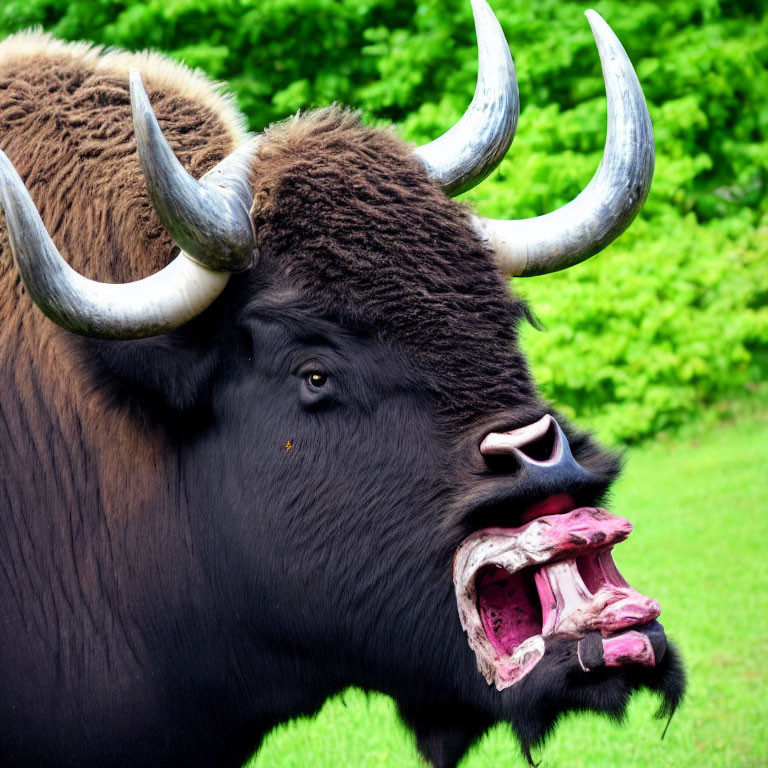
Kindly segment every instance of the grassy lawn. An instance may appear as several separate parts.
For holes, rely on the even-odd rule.
[[[672,722],[665,741],[659,740],[664,725],[652,717],[657,702],[648,695],[635,698],[623,727],[598,717],[580,716],[566,720],[536,759],[543,759],[542,768],[574,768],[578,766],[763,767],[768,765],[768,506],[768,414],[716,428],[700,438],[644,446],[629,453],[626,472],[616,489],[612,510],[633,520],[635,533],[615,551],[617,564],[634,587],[661,600],[665,629],[681,648],[689,676],[689,695]],[[248,768],[395,768],[423,767],[410,735],[397,721],[391,700],[351,690],[326,703],[317,717],[293,721],[272,732]],[[461,768],[526,765],[508,728],[499,726],[485,737],[466,757]]]

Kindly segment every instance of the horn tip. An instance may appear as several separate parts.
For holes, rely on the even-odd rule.
[[[490,23],[494,23],[498,26],[498,21],[489,3],[485,0],[470,0],[473,15],[476,25],[480,24],[484,26]]]
[[[589,9],[583,12],[589,23],[595,38],[598,38],[606,34],[613,35],[611,28],[602,16],[596,11],[592,9]]]
[[[479,37],[491,33],[495,30],[503,36],[500,24],[493,10],[487,0],[470,0],[476,31]]]
[[[129,77],[129,91],[134,130],[137,134],[137,140],[139,132],[143,135],[148,129],[144,127],[147,123],[151,124],[154,117],[149,98],[144,87],[142,78],[140,72],[135,69],[131,69]]]

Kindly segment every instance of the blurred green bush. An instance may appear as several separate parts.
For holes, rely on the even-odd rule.
[[[712,405],[745,392],[768,378],[768,5],[762,0],[598,0],[594,6],[614,28],[634,61],[654,120],[658,156],[654,186],[640,219],[600,257],[564,273],[516,283],[516,289],[528,298],[548,332],[525,331],[524,341],[542,389],[563,408],[613,442],[631,442],[713,412]],[[64,39],[84,39],[131,49],[156,48],[229,82],[254,131],[297,110],[336,101],[362,108],[368,121],[396,121],[409,141],[426,142],[458,120],[472,96],[476,74],[476,51],[469,0],[5,0],[0,7],[0,36],[36,24]],[[584,187],[598,164],[605,135],[605,109],[600,66],[580,0],[491,0],[510,42],[518,73],[522,104],[518,135],[510,155],[486,182],[465,196],[484,215],[509,218],[539,215],[566,203]]]

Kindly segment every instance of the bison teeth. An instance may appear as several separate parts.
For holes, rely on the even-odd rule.
[[[566,560],[542,567],[534,576],[542,605],[543,619],[542,635],[581,636],[586,632],[598,630],[606,634],[653,621],[660,613],[660,607],[658,602],[641,594],[626,584],[613,563],[610,553],[605,552],[599,559],[604,571],[611,570],[621,579],[618,585],[607,580],[593,595],[586,587],[574,559]],[[606,559],[610,559],[612,568],[606,568]]]
[[[545,566],[535,573],[534,577],[541,601],[543,625],[541,634],[546,635],[555,634],[574,612],[588,605],[593,598],[583,581],[573,558]]]

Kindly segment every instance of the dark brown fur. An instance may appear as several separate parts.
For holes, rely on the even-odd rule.
[[[13,262],[4,220],[0,220],[0,434],[3,462],[0,478],[0,536],[3,542],[2,575],[16,586],[18,615],[7,605],[7,618],[26,628],[25,646],[47,662],[30,667],[11,662],[27,685],[13,684],[19,712],[44,700],[50,708],[75,680],[88,681],[94,701],[116,701],[135,687],[134,670],[147,664],[142,640],[127,617],[140,599],[141,556],[151,557],[152,547],[170,530],[183,551],[189,543],[183,520],[173,514],[165,497],[174,466],[162,431],[150,429],[125,409],[114,409],[82,360],[80,341],[47,320],[26,294]],[[141,278],[164,266],[177,251],[151,207],[137,158],[131,123],[127,75],[93,71],[92,62],[71,55],[4,55],[0,43],[0,146],[17,168],[59,250],[75,269],[92,278],[116,283]],[[178,92],[156,90],[151,75],[146,81],[150,98],[167,136],[182,162],[198,176],[232,150],[236,137],[216,113]],[[42,695],[36,687],[55,675],[58,687]],[[149,713],[158,704],[148,697],[144,704]],[[21,593],[37,595],[32,608]],[[107,748],[108,735],[93,733]],[[69,702],[75,714],[85,702]]]
[[[443,402],[446,412],[467,423],[498,410],[507,410],[538,398],[522,356],[517,349],[516,322],[527,313],[523,304],[511,298],[491,258],[471,229],[469,210],[448,199],[436,183],[429,179],[409,148],[391,132],[362,126],[356,115],[333,108],[292,120],[267,132],[254,167],[255,200],[253,214],[263,258],[272,261],[271,268],[284,271],[290,281],[321,310],[347,324],[374,327],[406,348]]]

